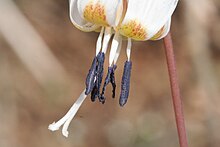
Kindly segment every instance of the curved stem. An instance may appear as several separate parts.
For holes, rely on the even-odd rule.
[[[173,103],[175,115],[177,128],[179,140],[180,147],[188,147],[188,143],[187,141],[185,125],[184,120],[184,116],[183,112],[182,103],[180,95],[180,91],[177,76],[176,67],[174,53],[173,49],[173,45],[171,35],[169,32],[168,34],[164,39],[164,43],[166,55],[168,69],[170,81],[172,96]]]

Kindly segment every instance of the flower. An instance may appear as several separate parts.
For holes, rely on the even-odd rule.
[[[124,106],[128,99],[129,94],[132,63],[130,59],[132,40],[142,41],[149,40],[158,40],[166,36],[170,29],[171,21],[171,17],[177,5],[178,0],[102,0],[69,0],[70,12],[70,18],[75,27],[85,32],[100,31],[100,33],[96,45],[96,55],[94,58],[86,79],[86,87],[77,100],[70,109],[65,116],[55,123],[50,124],[48,128],[52,131],[58,130],[63,124],[62,132],[65,137],[68,137],[68,126],[88,94],[91,94],[91,100],[94,101],[98,98],[100,102],[104,104],[106,99],[104,95],[107,86],[110,82],[113,88],[112,93],[112,97],[115,98],[115,89],[116,87],[114,74],[117,67],[116,65],[120,52],[122,44],[122,38],[127,39],[127,47],[126,51],[127,55],[127,60],[124,65],[124,70],[121,85],[121,91],[119,101],[120,106]],[[109,58],[109,63],[108,72],[104,82],[104,85],[102,89],[101,88],[103,77],[105,55],[108,48],[109,41],[113,35]]]

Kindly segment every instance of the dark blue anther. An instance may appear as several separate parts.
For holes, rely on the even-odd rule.
[[[110,82],[111,78],[111,74],[113,70],[113,67],[109,67],[108,70],[107,76],[106,76],[102,91],[100,98],[99,97],[100,102],[104,103],[106,98],[105,98],[104,94],[106,89],[106,87]]]
[[[99,98],[101,97],[100,93],[100,89],[102,81],[104,68],[103,65],[104,67],[105,54],[103,52],[99,52],[97,56],[93,59],[93,62],[90,69],[86,79],[86,89],[85,94],[87,95],[91,93],[91,100],[94,101],[97,97]]]
[[[100,99],[100,90],[103,77],[104,69],[103,65],[104,67],[105,54],[102,52],[100,52],[97,56],[97,63],[98,61],[97,65],[97,69],[96,74],[97,72],[96,78],[97,82],[96,80],[96,86],[98,91],[97,91],[99,99]]]
[[[113,65],[113,70],[110,77],[110,81],[112,85],[112,89],[113,87],[112,92],[112,98],[115,98],[116,82],[115,81],[114,71],[116,70],[117,66],[115,65]]]
[[[121,88],[121,92],[119,102],[120,106],[122,106],[123,107],[126,103],[129,95],[130,83],[131,70],[132,66],[132,62],[130,61],[126,61],[124,65],[124,70],[122,78]]]
[[[98,90],[97,87],[95,86],[97,85],[95,85],[91,93],[91,101],[94,102],[95,102],[95,101],[98,96],[98,92],[97,94]]]
[[[117,66],[115,64],[113,67],[109,67],[108,70],[107,76],[106,76],[102,91],[100,99],[100,102],[104,103],[106,98],[105,98],[104,94],[107,86],[110,82],[112,83],[113,91],[113,98],[115,95],[115,87],[116,87],[115,83],[114,72]]]
[[[91,67],[87,76],[86,80],[85,84],[86,82],[86,89],[85,93],[86,95],[90,94],[93,89],[95,85],[95,80],[94,82],[96,74],[97,61],[97,57],[96,56],[93,60]]]

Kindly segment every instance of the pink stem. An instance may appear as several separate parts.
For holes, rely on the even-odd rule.
[[[171,35],[171,33],[168,33],[168,34],[164,39],[165,52],[166,52],[167,63],[169,75],[171,88],[173,104],[174,108],[175,115],[177,128],[178,132],[179,141],[180,147],[188,147],[188,144],[186,135],[186,131],[185,127],[183,111],[181,99],[179,86],[178,83],[176,68],[174,53],[173,49],[173,45]]]

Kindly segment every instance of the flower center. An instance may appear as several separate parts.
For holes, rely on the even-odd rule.
[[[121,26],[120,27],[119,29],[120,33],[129,38],[131,38],[137,40],[144,40],[146,38],[147,34],[146,30],[139,22],[135,20],[132,20],[126,23]]]
[[[99,3],[98,3],[94,5],[91,3],[90,3],[85,7],[83,15],[86,20],[93,23],[98,24],[105,26],[108,26],[108,24],[106,20],[106,11],[104,5],[103,5]]]

